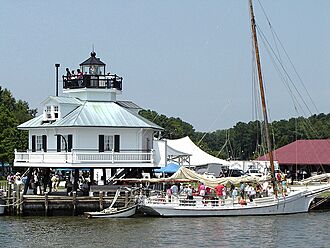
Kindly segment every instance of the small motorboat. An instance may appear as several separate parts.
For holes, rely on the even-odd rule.
[[[114,205],[116,201],[120,195],[120,189],[118,189],[110,206],[107,208],[101,211],[95,212],[85,212],[84,215],[88,218],[125,218],[133,216],[135,214],[137,206],[136,204],[132,205],[130,205],[120,208],[115,208]]]
[[[121,209],[113,208],[108,208],[98,212],[85,212],[84,215],[88,218],[125,218],[130,217],[134,215],[136,211],[137,205],[132,205],[134,206],[126,207]]]

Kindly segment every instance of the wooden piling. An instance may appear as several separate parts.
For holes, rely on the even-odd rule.
[[[23,200],[24,201],[23,197],[23,193],[21,193],[20,198],[19,214],[21,217],[23,214],[23,202],[24,204]]]
[[[129,206],[128,205],[129,199],[129,192],[127,191],[125,191],[125,207]]]
[[[48,194],[49,193],[45,192],[45,216],[49,216],[48,215],[49,201]]]
[[[15,203],[16,207],[16,215],[18,216],[20,213],[20,203],[21,195],[20,197],[21,193],[21,184],[17,184],[16,187],[16,205]]]
[[[11,213],[12,208],[11,206],[12,200],[11,202],[12,198],[12,184],[10,183],[9,182],[8,187],[6,198],[7,198],[6,200],[6,204],[8,207],[7,206],[8,213]]]
[[[77,192],[75,191],[73,191],[72,195],[73,195],[72,199],[73,211],[73,216],[75,216],[77,211],[76,212],[77,208],[77,198],[76,200],[77,196]]]
[[[99,205],[100,211],[102,211],[104,206],[103,203],[104,193],[105,192],[101,191],[99,193]]]

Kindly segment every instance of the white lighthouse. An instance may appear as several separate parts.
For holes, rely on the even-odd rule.
[[[29,149],[25,151],[15,151],[15,157],[14,166],[37,168],[72,168],[76,169],[83,168],[150,168],[159,167],[153,148],[153,141],[154,133],[162,130],[162,128],[137,114],[140,109],[137,105],[130,101],[118,101],[116,96],[122,93],[123,78],[106,72],[106,64],[96,57],[96,53],[92,52],[91,57],[81,63],[78,75],[63,75],[63,96],[50,96],[41,103],[43,112],[38,116],[18,126],[18,128],[29,132]]]

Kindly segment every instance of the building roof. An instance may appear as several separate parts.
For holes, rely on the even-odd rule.
[[[294,142],[273,151],[274,160],[278,161],[280,165],[281,164],[285,164],[292,165],[296,164],[307,165],[330,165],[330,139],[324,139],[322,140],[298,140]],[[256,160],[269,160],[269,155],[263,155]]]
[[[51,96],[47,97],[43,102],[40,103],[43,104],[50,100],[53,100],[61,104],[67,104],[76,105],[80,105],[84,102],[79,99],[74,97],[58,96]]]
[[[134,103],[130,101],[116,101],[117,104],[125,108],[134,109],[140,109],[138,110],[143,109]]]
[[[151,128],[155,129],[162,130],[163,128],[142,117],[132,110],[123,107],[119,105],[115,102],[92,102],[86,101],[65,116],[53,122],[43,122],[43,116],[41,115],[18,126],[20,128],[24,129],[35,128],[58,127],[103,127],[126,128]]]
[[[80,66],[85,65],[100,65],[102,66],[106,64],[104,63],[100,60],[101,59],[96,57],[96,53],[95,52],[91,52],[91,57],[86,60],[80,64]]]

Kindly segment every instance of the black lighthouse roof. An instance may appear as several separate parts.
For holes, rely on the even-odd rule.
[[[97,59],[96,54],[93,50],[90,55],[92,56],[80,64],[80,66],[89,65],[94,65],[105,66],[106,64],[101,61],[100,58],[98,58]]]

